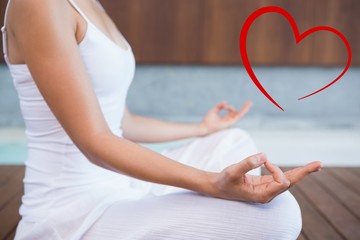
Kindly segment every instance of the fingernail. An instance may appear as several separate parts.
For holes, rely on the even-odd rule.
[[[260,164],[261,162],[261,164],[265,162],[266,160],[266,155],[264,153],[260,153],[256,155],[257,163],[258,164]]]
[[[252,165],[254,166],[258,166],[259,162],[259,160],[257,156],[253,158],[251,158]]]
[[[323,167],[323,163],[321,162],[319,162],[320,164],[319,168],[316,170],[317,172],[321,171],[321,170]]]
[[[251,157],[251,162],[253,166],[258,166],[260,162],[260,159],[258,155],[254,155],[256,156]]]

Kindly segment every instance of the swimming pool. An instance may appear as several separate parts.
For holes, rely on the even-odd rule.
[[[259,151],[265,152],[273,163],[282,166],[297,166],[302,165],[314,160],[322,160],[325,166],[337,166],[360,167],[360,128],[355,129],[328,129],[270,130],[261,129],[250,132],[256,143]],[[15,165],[24,164],[27,154],[25,134],[23,129],[0,129],[0,165]],[[163,143],[149,144],[141,144],[147,147],[158,152],[166,148],[172,148],[190,141],[191,139]]]
[[[0,143],[0,165],[5,165],[9,164],[14,165],[24,164],[27,155],[27,151],[25,142],[21,142],[19,143],[15,142],[11,142],[9,143]]]

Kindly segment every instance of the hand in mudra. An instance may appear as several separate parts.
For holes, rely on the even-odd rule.
[[[279,168],[268,161],[266,155],[261,153],[249,157],[238,163],[225,168],[222,172],[216,174],[214,178],[214,183],[216,196],[226,199],[247,201],[250,202],[266,203],[271,201],[275,197],[303,179],[307,175],[313,172],[319,171],[322,167],[321,162],[316,161],[308,164],[302,167],[295,168],[286,172],[282,172]],[[251,170],[264,165],[271,174],[272,175],[259,176],[251,175],[246,173]]]
[[[246,101],[239,111],[238,109],[238,111],[233,107],[224,101],[219,103],[216,106],[209,110],[202,120],[200,124],[206,130],[206,134],[208,134],[224,129],[229,128],[233,126],[248,112],[252,105],[251,101]],[[223,116],[219,115],[221,110],[224,110],[228,113]]]

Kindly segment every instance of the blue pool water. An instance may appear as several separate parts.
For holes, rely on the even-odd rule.
[[[27,154],[26,144],[24,143],[1,143],[0,146],[0,163],[1,165],[6,164],[13,164],[11,165],[23,164],[26,158]]]

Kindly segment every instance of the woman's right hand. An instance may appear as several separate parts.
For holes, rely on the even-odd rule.
[[[226,199],[247,201],[249,202],[268,203],[275,197],[303,179],[306,175],[320,170],[322,166],[321,162],[316,161],[308,164],[302,167],[299,167],[285,172],[281,172],[280,168],[274,165],[268,161],[266,155],[261,153],[249,157],[238,163],[225,168],[222,172],[213,175],[213,193],[210,195]],[[251,170],[264,165],[271,174],[272,175],[259,176],[251,175],[246,173]]]

